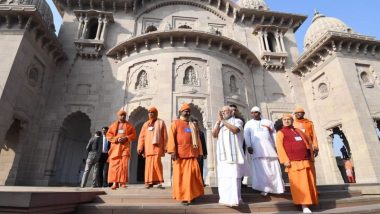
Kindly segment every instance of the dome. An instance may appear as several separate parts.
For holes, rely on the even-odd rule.
[[[260,10],[267,10],[269,9],[266,4],[264,0],[240,0],[236,3],[241,7],[244,8]]]
[[[331,17],[327,17],[324,15],[316,11],[314,14],[314,17],[312,23],[308,29],[305,35],[304,40],[304,47],[305,51],[307,49],[323,36],[326,32],[331,31],[345,33],[352,33],[352,29],[348,27],[345,23],[340,20],[336,18]]]

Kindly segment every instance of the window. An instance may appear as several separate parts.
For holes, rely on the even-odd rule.
[[[145,33],[147,33],[157,31],[157,27],[153,25],[151,25],[147,27],[145,31]]]
[[[140,71],[137,77],[137,80],[135,84],[135,89],[140,89],[149,87],[148,86],[148,81],[147,74],[145,70],[141,70],[143,71]]]
[[[273,33],[269,32],[267,35],[268,43],[268,47],[267,49],[271,52],[277,52],[276,49],[277,49],[277,45],[275,37]]]
[[[183,84],[188,85],[198,85],[198,82],[195,70],[194,69],[192,66],[189,66],[185,71],[183,80]]]
[[[96,39],[96,37],[98,29],[98,20],[95,18],[94,18],[90,20],[88,24],[87,30],[87,34],[86,39]]]
[[[182,29],[192,29],[192,27],[191,27],[186,24],[182,25],[181,25],[177,28]]]
[[[230,86],[229,84],[230,88],[230,92],[233,93],[237,93],[238,91],[238,89],[236,83],[236,77],[233,75],[231,75],[230,78]]]
[[[31,86],[36,86],[38,84],[39,80],[39,72],[37,68],[35,67],[31,67],[33,68],[30,68],[27,74],[28,81]]]

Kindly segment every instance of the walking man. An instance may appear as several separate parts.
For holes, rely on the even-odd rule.
[[[96,187],[99,185],[98,172],[98,162],[100,157],[102,145],[101,138],[101,133],[100,131],[96,131],[95,135],[90,139],[86,147],[88,154],[86,161],[85,169],[82,178],[81,184],[81,188],[85,188],[87,180],[92,167],[94,167],[93,174],[93,176],[92,187]]]
[[[108,152],[110,148],[110,145],[106,137],[106,135],[108,131],[109,128],[105,126],[105,127],[102,128],[102,150],[101,155],[99,161],[99,183],[100,187],[108,187],[108,183],[107,179],[108,175],[108,165],[109,165],[107,161],[108,159]]]

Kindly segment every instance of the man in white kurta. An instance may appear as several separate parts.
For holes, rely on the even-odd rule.
[[[243,151],[243,122],[239,119],[233,117],[229,106],[224,106],[220,112],[217,123],[215,125],[213,131],[213,136],[218,138],[217,145],[217,169],[219,200],[220,204],[228,206],[238,206],[242,202],[241,197],[241,177],[246,176],[247,168],[248,170],[247,163]]]
[[[270,193],[280,194],[284,192],[284,183],[282,177],[281,169],[278,161],[278,157],[275,148],[273,133],[274,130],[273,123],[269,120],[261,118],[260,108],[256,106],[251,109],[252,119],[245,124],[244,131],[244,136],[248,151],[252,156],[251,172],[252,180],[252,188],[261,191],[262,196],[265,196]]]

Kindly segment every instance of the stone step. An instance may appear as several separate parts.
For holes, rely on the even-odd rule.
[[[154,192],[145,191],[146,193],[138,192],[140,193],[132,193],[123,190],[118,192],[118,194],[114,193],[105,195],[100,195],[96,196],[94,202],[97,203],[110,203],[114,204],[119,203],[126,203],[130,204],[137,203],[142,203],[146,204],[158,202],[163,203],[177,203],[172,198],[171,192]],[[270,194],[267,196],[262,196],[257,192],[252,191],[248,193],[242,193],[242,197],[245,202],[250,203],[256,202],[279,201],[284,201],[291,200],[291,194],[287,192],[283,194]],[[336,190],[334,191],[320,191],[319,197],[323,199],[334,198],[346,198],[353,197],[362,195],[360,191]],[[196,201],[208,202],[217,203],[219,198],[218,194],[207,191],[204,195],[196,199]]]
[[[120,203],[96,203],[84,204],[78,207],[76,213],[82,213],[86,214],[89,213],[93,214],[102,213],[110,213],[114,214],[119,213],[253,213],[263,213],[288,212],[290,213],[300,211],[300,207],[295,205],[289,200],[285,201],[275,201],[263,202],[247,203],[238,207],[232,208],[219,205],[216,203],[207,203],[198,201],[189,206],[184,206],[179,203],[161,203],[159,202],[147,204],[143,203],[124,204]],[[319,205],[311,207],[311,210],[323,212],[333,209],[342,208],[372,205],[380,204],[380,196],[356,196],[349,198],[344,198],[336,199],[332,198],[326,199],[321,199]]]

